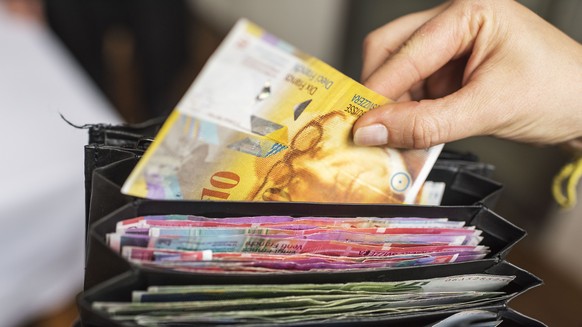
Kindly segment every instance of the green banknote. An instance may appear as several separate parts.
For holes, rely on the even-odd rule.
[[[513,295],[500,291],[513,280],[514,276],[472,274],[421,280],[412,280],[397,282],[366,282],[315,284],[245,285],[150,286],[147,290],[133,292],[132,302],[95,302],[92,307],[119,321],[135,322],[145,326],[179,326],[183,324],[279,324],[316,321],[338,321],[359,318],[374,318],[422,312],[468,308],[491,303],[504,301]]]

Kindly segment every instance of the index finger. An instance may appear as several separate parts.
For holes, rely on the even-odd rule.
[[[428,20],[445,9],[448,3],[445,3],[431,9],[403,16],[373,31],[365,38],[363,46],[363,64],[361,76],[361,80],[365,80],[388,58],[398,49],[399,49],[406,40],[410,38],[413,33]]]
[[[466,52],[475,38],[476,32],[471,20],[464,19],[464,16],[453,10],[445,10],[429,20],[416,30],[409,39],[364,81],[364,85],[379,93],[392,99],[396,99],[409,90],[417,83],[425,79],[441,68],[448,62]],[[458,7],[462,11],[464,7]]]

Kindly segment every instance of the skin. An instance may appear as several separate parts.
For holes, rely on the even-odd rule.
[[[517,2],[510,0],[460,0],[447,2],[435,8],[401,17],[370,33],[364,43],[363,84],[375,91],[397,101],[365,113],[354,125],[354,142],[359,145],[386,145],[399,148],[423,148],[472,136],[489,135],[525,143],[542,144],[556,144],[582,137],[582,46]]]
[[[43,4],[41,0],[0,0],[0,6],[5,6],[5,9],[11,14],[17,17],[31,21],[42,23],[44,22]]]

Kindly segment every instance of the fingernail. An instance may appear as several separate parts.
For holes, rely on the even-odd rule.
[[[369,146],[382,145],[387,144],[388,140],[388,132],[385,126],[381,124],[375,124],[359,128],[354,132],[354,142],[356,145]]]

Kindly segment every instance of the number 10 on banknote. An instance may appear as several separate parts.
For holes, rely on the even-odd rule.
[[[379,147],[357,147],[351,140],[352,125],[360,115],[389,101],[319,60],[299,51],[246,20],[242,19],[238,22],[213,55],[165,123],[155,140],[124,184],[123,193],[138,197],[160,199],[259,201],[296,201],[350,203],[413,203],[443,145],[421,150],[402,150]]]

